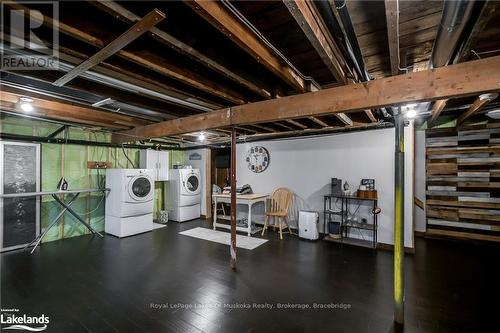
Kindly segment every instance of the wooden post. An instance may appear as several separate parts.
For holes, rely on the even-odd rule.
[[[399,324],[404,324],[404,117],[401,113],[401,109],[399,106],[397,113],[394,117],[395,119],[395,186],[394,209],[394,321]]]
[[[233,126],[231,134],[231,152],[230,175],[231,199],[231,219],[230,221],[231,227],[230,231],[231,235],[230,256],[231,255],[230,265],[233,270],[236,270],[236,130]]]

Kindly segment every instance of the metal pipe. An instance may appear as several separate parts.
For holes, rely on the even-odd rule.
[[[218,107],[212,104],[190,98],[191,101],[184,100],[176,97],[171,96],[118,79],[89,70],[79,75],[79,77],[83,78],[106,85],[112,87],[138,94],[141,94],[160,99],[171,103],[188,107],[197,110],[206,112],[218,109]],[[65,62],[60,59],[55,59],[58,65],[58,69],[65,72],[68,72],[77,66]],[[0,51],[7,52],[17,55],[33,55],[33,53],[28,52],[17,49],[5,49],[3,45],[0,44]]]
[[[430,68],[442,67],[448,65],[456,55],[465,28],[472,16],[474,7],[477,1],[469,0],[457,0],[455,1],[445,1],[444,4],[442,18],[433,47],[429,64]]]
[[[41,137],[33,136],[21,135],[6,133],[0,133],[0,138],[4,140],[22,141],[31,142],[36,142],[58,144],[82,145],[87,146],[95,146],[104,147],[121,148],[122,146],[125,148],[142,149],[151,148],[163,150],[182,150],[179,144],[167,143],[160,143],[156,145],[120,144],[116,144],[108,142],[89,141],[85,140],[66,139],[47,137]]]
[[[369,73],[367,72],[363,57],[352,22],[349,14],[348,9],[345,3],[338,0],[335,0],[334,3],[345,31],[346,37],[346,42],[347,48],[352,54],[351,56],[360,76],[362,79],[362,81],[367,81],[371,80]],[[323,6],[325,6],[327,2],[319,1],[315,4],[320,4]]]
[[[236,208],[237,210],[236,203],[236,130],[233,126],[231,133],[231,150],[230,173],[231,200],[230,207],[231,205],[230,224],[230,233],[231,238],[230,253],[231,257],[230,261],[230,265],[233,270],[236,270]],[[252,223],[249,220],[248,223]]]
[[[404,117],[401,113],[401,107],[394,116],[395,124],[395,180],[394,203],[394,291],[394,321],[399,324],[404,324],[404,248]]]

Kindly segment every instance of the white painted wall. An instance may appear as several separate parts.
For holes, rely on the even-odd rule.
[[[208,155],[207,153],[208,149],[198,149],[194,150],[188,150],[184,152],[184,165],[191,165],[195,169],[200,169],[201,179],[200,178],[201,184],[201,215],[205,215],[205,217],[207,213],[206,208],[206,183],[207,175],[206,164],[206,160]],[[201,160],[196,160],[190,159],[191,154],[197,154],[201,155]]]
[[[425,138],[425,130],[415,131],[415,197],[422,201],[425,208],[426,198],[425,190],[426,184],[426,161]],[[415,205],[414,207],[415,211],[415,221],[414,225],[415,231],[426,232],[426,212],[419,207]]]
[[[330,184],[332,176],[347,181],[356,190],[362,178],[375,178],[380,208],[378,238],[380,243],[393,244],[394,184],[394,129],[377,130],[347,133],[313,138],[301,138],[240,144],[237,147],[237,186],[250,183],[255,193],[270,193],[276,188],[284,186],[294,191],[297,196],[290,219],[295,220],[299,209],[311,209],[319,212],[323,212],[323,195],[330,193]],[[413,247],[412,230],[412,200],[413,184],[412,180],[413,170],[413,128],[408,126],[405,130],[405,199],[405,247]],[[251,172],[247,167],[245,157],[247,150],[254,145],[266,146],[270,153],[270,164],[267,170],[259,174]],[[320,214],[322,231],[323,214]],[[292,225],[296,225],[296,221],[291,221]]]

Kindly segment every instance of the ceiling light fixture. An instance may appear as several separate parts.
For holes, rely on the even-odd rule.
[[[415,118],[416,114],[417,116],[417,112],[416,110],[418,106],[419,105],[415,103],[411,103],[405,105],[401,108],[404,114],[407,118]]]
[[[405,114],[407,118],[416,118],[414,117],[418,114],[417,113],[415,109],[410,109],[405,113],[407,114]]]
[[[19,102],[19,106],[21,109],[22,110],[26,112],[30,112],[33,111],[33,107],[32,102],[34,101],[30,98],[25,97],[21,97]]]
[[[198,137],[199,141],[203,141],[207,138],[206,137],[204,132],[200,132],[199,136]]]

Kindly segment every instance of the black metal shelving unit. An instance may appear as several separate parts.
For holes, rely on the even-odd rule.
[[[377,246],[377,239],[378,219],[377,214],[372,214],[372,222],[370,223],[352,222],[347,220],[350,204],[357,202],[371,202],[373,207],[372,212],[378,205],[378,199],[364,198],[355,196],[337,195],[324,195],[324,231],[325,235],[324,240],[346,244],[368,247],[375,249]],[[367,230],[372,232],[372,240],[366,240],[348,237],[350,229]],[[340,223],[341,238],[337,239],[333,238],[328,235],[328,226],[330,222],[336,222]],[[339,199],[341,204],[340,210],[334,208],[332,202],[334,199],[337,203]],[[335,220],[335,216],[339,218],[339,220]]]

